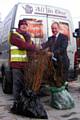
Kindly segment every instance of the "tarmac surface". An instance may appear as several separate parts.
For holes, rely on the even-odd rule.
[[[80,76],[79,76],[77,81],[75,81],[69,82],[69,91],[73,98],[75,103],[75,107],[71,109],[63,110],[59,110],[51,107],[49,104],[50,97],[49,96],[45,97],[42,97],[41,99],[44,105],[45,110],[46,109],[48,116],[48,120],[80,120]],[[41,120],[39,119],[33,119],[25,117],[18,115],[17,115],[10,113],[10,106],[12,105],[13,101],[13,97],[12,95],[4,94],[1,87],[1,82],[0,85],[0,120]]]

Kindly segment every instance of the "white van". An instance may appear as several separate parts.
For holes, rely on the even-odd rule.
[[[3,90],[5,93],[8,93],[12,87],[11,84],[10,86],[12,80],[11,71],[9,64],[9,49],[8,36],[10,32],[11,31],[16,28],[18,27],[18,23],[20,19],[25,19],[27,20],[29,25],[29,29],[28,31],[30,32],[32,39],[35,43],[40,44],[43,42],[45,42],[52,33],[51,30],[51,25],[53,21],[56,21],[60,23],[61,28],[61,32],[69,36],[68,45],[68,50],[67,48],[69,58],[70,60],[70,69],[69,67],[70,73],[70,75],[73,79],[74,75],[74,57],[76,50],[76,40],[74,39],[72,34],[73,30],[73,26],[71,17],[69,11],[65,9],[59,8],[52,6],[42,5],[38,4],[34,4],[18,3],[20,4],[16,4],[8,15],[4,20],[2,24],[3,24],[3,27],[2,32],[3,30],[1,45],[0,43],[0,48],[2,52],[2,55],[1,53],[0,57],[2,61],[0,64],[1,68],[2,76],[3,80],[2,84]]]

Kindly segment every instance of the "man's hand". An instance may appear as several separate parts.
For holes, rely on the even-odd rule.
[[[41,48],[42,50],[42,46],[39,44],[35,44],[36,48],[40,50]]]
[[[50,55],[50,58],[53,54],[53,53],[49,51],[47,53],[49,57]]]

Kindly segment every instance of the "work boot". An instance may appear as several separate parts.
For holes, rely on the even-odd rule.
[[[12,107],[10,108],[10,112],[16,114],[17,112],[17,102],[14,102]]]
[[[42,85],[38,94],[39,98],[40,97],[50,96],[49,87],[48,85]]]

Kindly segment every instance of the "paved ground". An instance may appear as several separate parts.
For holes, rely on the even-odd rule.
[[[71,109],[65,110],[58,110],[51,107],[50,107],[49,103],[50,97],[43,98],[42,100],[44,104],[44,106],[47,112],[48,116],[48,120],[80,120],[80,84],[79,80],[80,78],[78,78],[78,81],[70,82],[69,85],[69,91],[71,94],[75,102],[75,107]],[[12,95],[7,95],[3,93],[1,87],[1,83],[0,86],[0,120],[40,120],[38,119],[32,119],[25,117],[20,116],[12,114],[9,112],[9,108],[13,101],[13,99]]]

